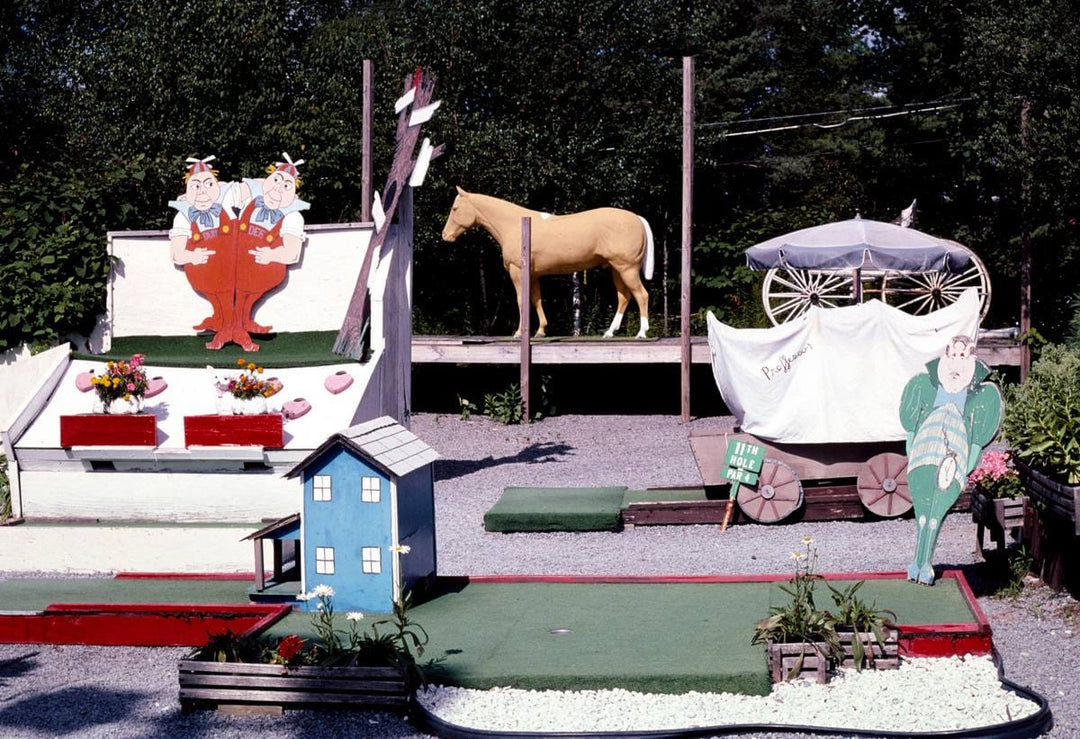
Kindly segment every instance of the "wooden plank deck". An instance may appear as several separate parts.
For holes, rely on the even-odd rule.
[[[679,364],[681,360],[679,337],[637,340],[628,338],[611,339],[579,337],[554,337],[531,340],[532,362],[537,365],[554,364]],[[430,336],[414,335],[412,339],[412,362],[416,364],[519,364],[521,357],[520,343],[507,337],[490,337]],[[990,366],[1020,366],[1020,345],[1014,341],[986,337],[979,340],[979,356]],[[711,364],[711,354],[706,337],[692,337],[691,342],[691,360],[693,364]]]

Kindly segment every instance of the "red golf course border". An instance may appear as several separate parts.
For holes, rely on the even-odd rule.
[[[238,634],[257,634],[287,615],[292,610],[288,604],[146,604],[56,603],[39,612],[15,613],[0,613],[0,643],[21,643],[126,646],[199,646],[206,643],[209,636],[229,629]]]

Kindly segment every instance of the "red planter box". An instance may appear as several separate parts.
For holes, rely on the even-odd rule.
[[[284,446],[283,417],[278,413],[254,415],[208,415],[184,417],[185,446],[259,446],[267,448],[280,448]]]
[[[142,414],[83,414],[60,417],[60,443],[61,447],[84,446],[157,446],[156,417],[148,413]]]

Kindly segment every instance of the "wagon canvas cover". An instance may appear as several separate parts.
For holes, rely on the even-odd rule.
[[[869,269],[916,272],[934,271],[955,273],[967,268],[971,261],[968,251],[956,242],[932,236],[914,229],[856,217],[852,219],[807,228],[770,239],[746,250],[747,264],[752,269],[789,268],[827,270],[862,268]]]
[[[975,339],[979,318],[979,300],[975,289],[969,289],[953,304],[927,315],[914,316],[875,300],[854,306],[828,309],[811,307],[803,317],[768,329],[737,329],[721,323],[709,312],[707,319],[714,377],[725,402],[744,430],[765,440],[787,443],[841,443],[903,440],[905,436],[898,413],[903,388],[911,377],[925,370],[925,364],[940,355],[951,337],[962,334]]]

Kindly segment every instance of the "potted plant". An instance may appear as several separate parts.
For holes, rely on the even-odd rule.
[[[1047,345],[1022,384],[1007,388],[1003,431],[1014,453],[1021,478],[1038,515],[1032,518],[1031,549],[1044,580],[1056,588],[1063,584],[1066,556],[1080,530],[1080,518],[1076,515],[1080,504],[1080,350],[1062,345]]]
[[[142,412],[142,401],[147,391],[148,381],[143,365],[144,357],[140,354],[135,354],[127,361],[108,361],[104,375],[94,375],[90,381],[95,394],[95,400],[92,409],[94,413],[111,414],[132,414]]]
[[[971,502],[972,519],[978,525],[977,536],[979,546],[982,551],[985,528],[989,528],[1000,550],[1005,550],[1005,533],[1023,528],[1027,509],[1027,498],[1023,482],[1013,460],[1012,454],[1007,451],[988,451],[983,454],[979,464],[968,477]]]
[[[239,357],[237,364],[240,369],[239,374],[219,373],[212,367],[207,366],[217,397],[215,414],[184,416],[185,446],[261,446],[265,448],[281,448],[284,444],[283,417],[280,412],[269,413],[267,399],[281,390],[284,385],[276,378],[263,379],[264,368]]]
[[[335,619],[332,587],[320,585],[299,597],[319,600],[311,622],[317,637],[308,640],[292,633],[280,638],[264,638],[227,631],[212,638],[179,663],[180,702],[184,711],[228,705],[258,705],[278,707],[321,706],[405,709],[415,688],[426,683],[417,662],[429,637],[422,627],[409,619],[408,596],[396,602],[392,616],[371,623],[369,629],[363,629],[364,615],[355,611],[344,615],[348,629],[341,629]]]
[[[788,603],[771,607],[769,616],[757,623],[752,640],[752,644],[766,644],[770,673],[774,682],[790,680],[812,670],[818,682],[826,682],[830,666],[841,659],[843,654],[834,618],[827,612],[816,607],[814,596],[814,588],[817,581],[823,579],[817,572],[817,550],[812,548],[812,539],[807,537],[802,540],[806,551],[795,551],[792,556],[796,567],[793,578],[779,588],[791,597]]]
[[[840,666],[847,667],[852,666],[859,670],[868,667],[876,669],[894,669],[899,665],[898,636],[895,613],[890,610],[877,608],[876,603],[866,604],[857,594],[866,581],[859,581],[839,590],[828,584],[836,609],[833,618],[843,653]]]
[[[136,354],[126,361],[108,361],[104,375],[90,374],[88,387],[94,391],[94,400],[90,414],[60,415],[60,443],[62,447],[89,446],[155,446],[157,442],[156,419],[153,414],[143,413],[143,399],[147,394],[148,384],[143,355]]]
[[[239,415],[255,415],[264,414],[268,412],[267,398],[274,394],[275,388],[271,382],[261,378],[264,368],[239,357],[237,364],[241,369],[241,373],[227,382],[226,391],[232,398],[232,413]]]

